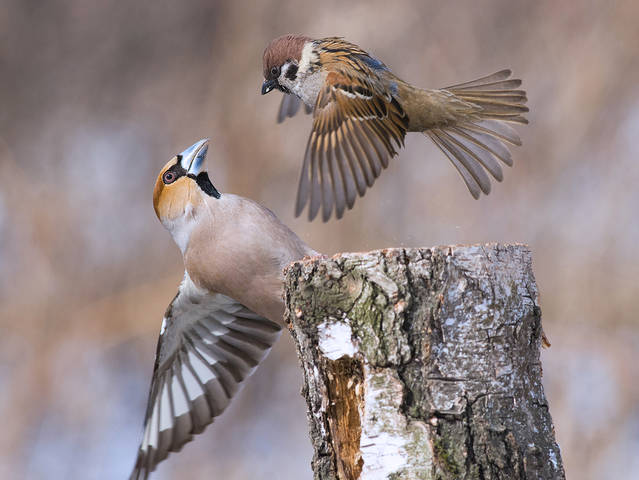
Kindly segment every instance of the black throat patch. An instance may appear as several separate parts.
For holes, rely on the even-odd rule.
[[[208,195],[213,197],[219,199],[221,196],[220,192],[214,187],[210,180],[206,171],[202,171],[196,176],[192,174],[188,174],[188,177],[194,179],[199,187]]]

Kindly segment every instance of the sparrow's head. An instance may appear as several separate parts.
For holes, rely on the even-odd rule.
[[[185,215],[191,213],[203,200],[203,194],[220,199],[220,194],[212,184],[204,167],[204,163],[208,148],[208,139],[204,139],[197,142],[170,160],[162,169],[156,181],[153,196],[153,203],[156,214],[162,223],[167,227]]]
[[[298,70],[302,61],[304,47],[312,40],[308,37],[301,35],[285,35],[274,39],[269,43],[264,52],[263,57],[263,70],[264,80],[261,92],[264,95],[274,89],[289,93],[289,86],[294,83],[298,75]]]

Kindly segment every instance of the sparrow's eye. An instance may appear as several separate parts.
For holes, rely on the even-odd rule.
[[[274,66],[274,67],[271,68],[271,75],[275,76],[275,77],[279,76],[279,67]]]
[[[177,177],[176,173],[171,171],[168,171],[164,173],[163,177],[163,181],[165,184],[169,184],[173,183],[176,179]]]

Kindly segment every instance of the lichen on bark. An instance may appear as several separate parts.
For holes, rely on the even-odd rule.
[[[286,271],[287,320],[296,343],[305,381],[303,393],[307,401],[312,443],[315,451],[313,465],[315,479],[421,479],[564,478],[562,463],[541,381],[540,346],[543,335],[537,289],[532,272],[530,251],[524,245],[488,245],[417,249],[395,249],[306,260],[294,263]]]

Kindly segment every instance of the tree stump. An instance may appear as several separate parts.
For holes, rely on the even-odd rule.
[[[530,250],[524,245],[488,244],[417,249],[388,249],[374,252],[340,254],[330,258],[311,258],[291,264],[285,271],[286,318],[295,341],[304,376],[303,395],[307,401],[310,434],[314,450],[312,465],[315,480],[486,479],[565,479],[565,474],[541,380],[540,347],[543,335],[537,289],[532,271]]]

